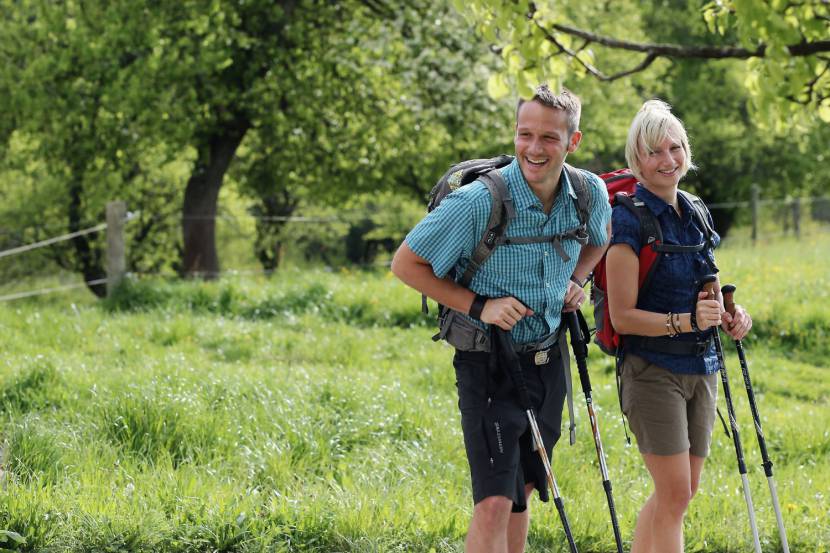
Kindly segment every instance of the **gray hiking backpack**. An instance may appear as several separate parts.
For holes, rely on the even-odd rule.
[[[566,164],[564,168],[576,194],[575,202],[580,223],[578,227],[559,234],[528,237],[505,237],[506,230],[515,215],[515,209],[512,197],[499,170],[513,162],[513,156],[503,155],[494,158],[467,160],[454,165],[440,178],[430,193],[427,212],[434,210],[447,195],[461,187],[478,180],[486,186],[491,196],[492,207],[485,231],[474,249],[469,263],[462,275],[453,275],[461,286],[468,287],[476,273],[498,247],[522,244],[551,242],[558,255],[565,261],[571,260],[562,246],[562,240],[575,240],[582,245],[588,244],[587,224],[590,208],[589,173]],[[440,305],[438,315],[440,331],[432,340],[445,339],[454,318],[452,310]],[[422,295],[422,311],[428,313],[426,297]],[[475,350],[475,344],[478,340],[473,336],[471,345]],[[448,339],[456,347],[464,348]]]

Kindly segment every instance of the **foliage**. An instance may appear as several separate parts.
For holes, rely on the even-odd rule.
[[[10,61],[0,72],[0,87],[10,92],[2,115],[3,143],[10,153],[9,218],[19,228],[25,220],[56,219],[74,231],[101,219],[105,201],[119,197],[139,213],[129,267],[140,272],[174,267],[190,272],[173,259],[181,253],[185,261],[210,257],[217,193],[230,166],[234,182],[254,201],[253,211],[261,217],[287,217],[303,203],[339,204],[357,192],[397,189],[420,195],[437,172],[459,158],[489,152],[509,140],[507,104],[494,104],[481,92],[494,60],[479,42],[465,40],[466,28],[444,3],[405,2],[395,11],[385,5],[355,1],[331,4],[305,0],[275,5],[271,2],[181,2],[159,5],[152,2],[58,3],[30,0],[8,6],[12,16],[1,23]],[[62,264],[93,276],[102,272],[102,240],[93,237],[55,251]],[[275,240],[281,224],[259,224],[257,251],[267,269],[275,268],[280,255]],[[183,242],[172,213],[182,210]]]
[[[599,81],[611,81],[644,71],[653,66],[656,60],[750,58],[746,61],[748,72],[744,85],[750,93],[759,118],[781,124],[794,118],[808,121],[815,112],[826,122],[830,121],[830,44],[826,40],[830,26],[830,13],[826,2],[818,0],[797,3],[748,0],[729,2],[712,2],[696,10],[695,18],[707,22],[710,33],[693,44],[668,44],[659,40],[660,28],[648,25],[649,12],[632,2],[618,2],[611,6],[605,2],[580,3],[578,7],[558,2],[501,1],[480,0],[470,3],[454,2],[459,12],[467,15],[487,41],[499,47],[507,61],[506,72],[490,77],[489,90],[495,96],[505,95],[513,83],[520,95],[529,96],[535,83],[550,79],[558,86],[571,75],[588,76]],[[688,4],[677,2],[656,3],[656,10],[682,18]]]

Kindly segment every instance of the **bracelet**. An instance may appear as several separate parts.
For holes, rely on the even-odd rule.
[[[673,334],[673,330],[671,324],[672,312],[668,312],[667,315],[665,324],[666,328],[666,334],[671,337],[672,337],[676,334]]]
[[[474,299],[469,310],[468,315],[472,318],[479,321],[481,320],[481,315],[485,304],[488,298],[477,293]]]
[[[584,288],[588,281],[587,277],[584,281],[580,281],[576,276],[572,274],[570,278],[571,281],[577,284],[580,288]]]
[[[700,334],[702,331],[697,324],[696,315],[696,314],[694,307],[690,313],[690,324],[693,332]]]
[[[676,335],[682,334],[680,326],[680,316],[678,313],[674,313],[673,316],[672,323],[672,327]]]

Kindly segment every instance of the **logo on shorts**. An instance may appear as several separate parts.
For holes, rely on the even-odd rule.
[[[500,454],[504,454],[503,443],[500,429],[500,425],[499,422],[495,422],[494,425],[496,434],[498,450]]]

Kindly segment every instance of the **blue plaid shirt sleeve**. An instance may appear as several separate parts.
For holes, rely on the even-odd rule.
[[[484,185],[479,183],[473,183],[451,193],[444,198],[436,209],[431,212],[415,226],[405,238],[405,242],[414,253],[429,262],[436,276],[442,278],[463,258],[469,258],[484,230],[491,206],[489,193]]]
[[[611,217],[611,208],[608,198],[607,188],[601,179],[594,174],[589,188],[591,195],[589,206],[590,210],[590,214],[587,227],[590,245],[595,246],[601,246],[605,244],[608,238],[607,227]]]

